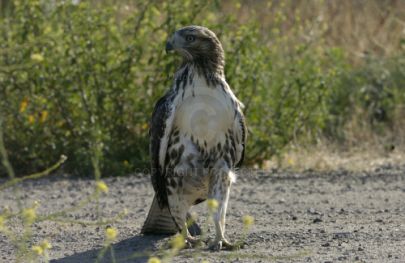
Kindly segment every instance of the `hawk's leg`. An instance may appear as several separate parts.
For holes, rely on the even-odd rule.
[[[210,249],[215,250],[221,250],[223,246],[228,249],[237,249],[237,247],[228,241],[225,237],[225,220],[231,185],[234,175],[229,169],[221,169],[215,171],[212,175],[210,182],[210,187],[209,198],[217,200],[218,204],[219,204],[218,209],[213,216],[216,232],[216,236],[213,242],[209,245]]]
[[[201,239],[193,236],[190,233],[188,229],[187,223],[185,223],[183,228],[182,231],[182,235],[183,235],[185,239],[186,247],[191,248],[196,247],[201,244]]]

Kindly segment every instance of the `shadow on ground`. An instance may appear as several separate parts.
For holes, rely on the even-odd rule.
[[[152,252],[156,250],[156,245],[158,241],[168,236],[164,235],[138,235],[131,238],[126,239],[112,245],[113,251],[115,258],[118,262],[132,262],[136,263],[147,262],[149,256]],[[51,260],[52,263],[66,263],[89,262],[95,262],[100,254],[104,248],[99,248],[77,253],[60,259]],[[112,262],[111,251],[112,250],[108,249],[101,258],[98,262],[103,263]]]

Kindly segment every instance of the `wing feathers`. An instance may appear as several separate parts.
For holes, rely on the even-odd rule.
[[[173,114],[172,105],[174,94],[170,90],[166,95],[159,100],[156,105],[153,113],[150,128],[150,145],[152,184],[154,188],[159,206],[163,208],[168,203],[167,198],[166,185],[164,173],[164,164],[166,155],[168,139],[168,134],[170,133],[173,120]]]

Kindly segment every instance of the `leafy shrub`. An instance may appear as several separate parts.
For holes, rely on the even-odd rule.
[[[343,49],[325,46],[321,36],[326,30],[320,22],[315,29],[306,21],[301,21],[298,15],[288,19],[293,22],[292,34],[284,34],[283,27],[287,19],[281,9],[277,12],[270,27],[264,27],[254,15],[246,22],[240,22],[232,12],[223,13],[225,7],[216,2],[200,3],[181,1],[156,3],[152,1],[129,5],[115,6],[103,3],[84,3],[74,4],[69,1],[23,1],[11,1],[8,11],[0,19],[0,93],[3,98],[0,102],[1,117],[4,123],[5,140],[11,160],[20,175],[52,165],[62,153],[69,157],[64,168],[69,172],[85,174],[100,164],[102,173],[117,175],[148,167],[148,122],[155,102],[171,84],[173,74],[178,64],[178,57],[164,55],[164,46],[167,36],[181,26],[192,24],[203,24],[216,32],[223,43],[227,58],[226,71],[227,80],[238,96],[247,105],[245,111],[250,131],[248,143],[247,158],[248,163],[259,163],[280,152],[291,141],[298,138],[314,139],[322,132],[341,127],[348,118],[350,105],[356,104],[369,94],[365,84],[370,81],[359,74],[352,88],[365,87],[363,94],[359,89],[352,97],[350,67]],[[382,96],[378,91],[378,105],[388,109],[393,97],[389,92]],[[403,80],[403,70],[392,72],[399,81]],[[310,28],[312,35],[308,38],[302,38]],[[240,4],[236,3],[236,9],[240,9]],[[365,108],[370,107],[366,101]]]

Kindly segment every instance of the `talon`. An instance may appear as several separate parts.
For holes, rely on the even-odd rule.
[[[209,249],[212,251],[220,251],[222,248],[222,242],[220,239],[219,241],[215,241],[213,242],[209,245]]]
[[[227,250],[236,250],[240,249],[240,245],[238,244],[233,244],[226,240],[227,239],[221,239],[223,240],[214,241],[209,245],[209,249],[213,251],[219,251],[223,248]]]
[[[194,237],[190,235],[186,239],[186,246],[187,248],[191,248],[198,247],[201,243],[201,239],[199,238]]]
[[[235,244],[231,243],[225,239],[224,241],[223,239],[223,246],[228,250],[238,250],[240,249],[240,245],[239,244]]]

